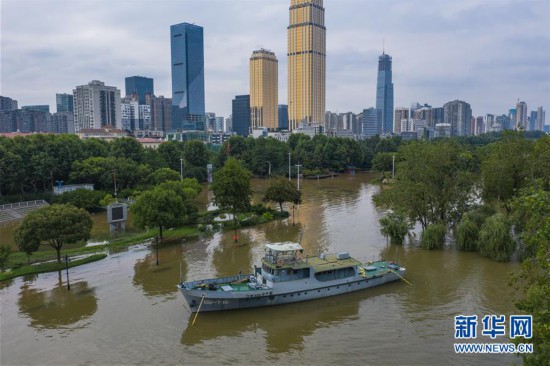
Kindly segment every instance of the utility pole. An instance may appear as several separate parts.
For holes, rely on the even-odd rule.
[[[395,177],[395,155],[392,155],[392,179],[396,178]]]
[[[289,183],[291,180],[291,154],[290,152],[288,153],[289,159]]]
[[[300,187],[300,179],[299,175],[301,164],[297,164],[295,165],[297,168],[297,188],[299,191]]]
[[[70,292],[69,272],[68,269],[69,269],[68,265],[69,259],[67,253],[65,256],[66,268],[67,284],[67,288]]]
[[[180,158],[180,179],[182,182],[183,178],[183,160],[184,159]]]
[[[117,195],[116,177],[116,170],[113,170],[114,189],[114,193],[115,201],[118,202]]]

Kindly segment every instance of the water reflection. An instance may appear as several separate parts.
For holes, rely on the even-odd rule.
[[[94,289],[89,287],[88,282],[84,281],[72,283],[70,292],[64,285],[58,285],[50,290],[43,290],[35,289],[29,282],[22,285],[18,301],[19,309],[19,313],[27,317],[31,320],[30,325],[35,328],[45,328],[49,329],[64,328],[91,316],[97,311],[97,300]]]
[[[137,261],[134,266],[134,273],[133,282],[134,286],[142,290],[146,296],[152,297],[161,296],[172,298],[176,295],[178,291],[176,285],[179,281],[181,268],[182,277],[186,275],[188,267],[183,255],[185,248],[181,245],[177,244],[168,247],[164,247],[159,250],[159,266],[156,265],[156,253],[154,249],[142,259]]]
[[[364,292],[358,292],[343,296],[339,296],[293,304],[264,308],[200,314],[194,326],[191,325],[195,314],[189,316],[188,325],[181,337],[181,343],[190,346],[209,341],[217,340],[224,337],[230,337],[241,336],[248,332],[253,332],[257,335],[265,333],[266,350],[270,353],[285,353],[292,350],[303,350],[305,338],[322,328],[328,328],[336,324],[358,317],[360,301],[371,295]],[[260,334],[258,330],[264,331]]]

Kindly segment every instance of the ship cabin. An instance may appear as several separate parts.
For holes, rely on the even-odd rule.
[[[348,252],[333,254],[327,254],[323,253],[318,256],[303,256],[304,249],[298,243],[285,243],[267,244],[265,247],[265,253],[262,263],[261,273],[266,280],[268,284],[275,282],[283,282],[303,279],[307,279],[313,277],[318,281],[326,281],[337,280],[356,276],[359,272],[360,262],[350,257]]]

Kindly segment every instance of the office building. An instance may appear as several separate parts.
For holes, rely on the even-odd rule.
[[[288,106],[286,105],[279,104],[278,107],[278,128],[281,130],[288,130],[289,128],[288,110]]]
[[[203,28],[196,25],[185,23],[170,26],[171,49],[172,93],[172,130],[205,130],[205,94],[204,71],[204,53]]]
[[[537,116],[537,111],[531,111],[531,113],[529,117],[528,118],[528,126],[527,130],[530,131],[534,131],[536,130]]]
[[[48,132],[48,127],[51,122],[52,117],[50,113],[40,111],[17,109],[15,110],[10,110],[0,111],[0,132],[19,132],[23,133],[38,132]]]
[[[48,132],[53,133],[74,133],[74,116],[73,112],[65,111],[67,112],[58,112],[53,114],[48,129],[47,127]]]
[[[251,119],[250,106],[250,95],[241,95],[235,97],[232,102],[232,131],[239,135],[246,137],[250,134],[251,124],[250,117]]]
[[[384,52],[380,57],[379,55],[377,85],[376,102],[376,107],[379,119],[380,119],[381,134],[389,134],[393,132],[394,94],[392,78],[392,58]]]
[[[121,95],[120,90],[113,86],[106,86],[104,82],[94,80],[86,85],[78,86],[73,91],[75,132],[79,132],[82,129],[98,129],[108,125],[117,128],[121,128]]]
[[[126,96],[136,96],[139,103],[143,105],[147,104],[146,97],[147,95],[151,96],[154,95],[154,83],[152,78],[150,78],[139,76],[134,76],[130,77],[125,77],[125,88]]]
[[[305,122],[309,125],[324,125],[326,90],[326,28],[324,23],[325,17],[323,5],[323,0],[291,0],[290,13],[290,21],[287,31],[288,106],[289,124],[289,129],[293,130],[298,127],[301,122]]]
[[[466,136],[471,134],[471,124],[472,113],[471,108],[469,104],[464,101],[457,100],[446,103],[443,107],[444,109],[444,116],[445,124],[451,125],[451,136]]]
[[[73,95],[64,93],[63,94],[57,93],[56,96],[56,110],[58,113],[65,112],[72,112],[74,111],[73,104]]]
[[[267,128],[270,130],[274,130],[278,128],[278,60],[274,53],[264,49],[254,51],[249,61],[250,67],[250,96],[251,124],[253,129],[262,128]]]
[[[170,130],[172,126],[172,98],[166,98],[163,96],[151,96],[149,102],[150,100],[151,112],[151,121],[152,129],[158,131],[163,131],[165,132]]]

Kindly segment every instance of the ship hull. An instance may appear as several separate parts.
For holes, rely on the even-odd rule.
[[[312,300],[349,293],[362,290],[398,280],[405,272],[404,268],[372,278],[366,278],[359,276],[338,280],[324,282],[316,281],[313,285],[311,280],[298,283],[276,285],[272,288],[244,291],[228,291],[228,292],[186,288],[182,283],[178,286],[192,312],[202,312],[243,309],[279,305]]]

